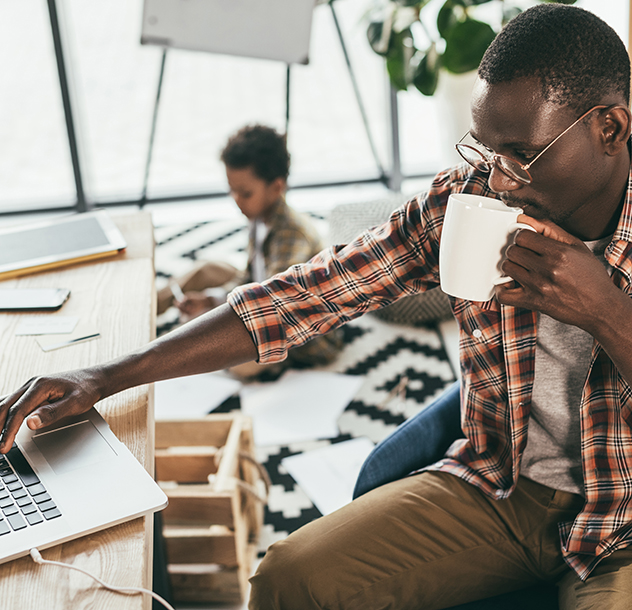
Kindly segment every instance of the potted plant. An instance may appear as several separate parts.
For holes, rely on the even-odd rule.
[[[430,9],[436,9],[438,2],[434,0],[379,0],[375,10],[371,11],[367,33],[370,45],[375,52],[385,57],[388,73],[393,86],[398,90],[406,90],[411,84],[424,95],[431,96],[435,93],[442,69],[457,75],[476,70],[485,51],[498,32],[490,23],[474,18],[478,6],[490,3],[496,4],[499,12],[497,23],[503,25],[522,10],[517,4],[508,0],[443,0],[436,19],[436,30],[429,21]],[[574,4],[576,0],[542,0],[547,3],[555,1],[565,4]]]

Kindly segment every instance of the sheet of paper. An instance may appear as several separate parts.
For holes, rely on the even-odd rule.
[[[42,335],[35,338],[42,350],[46,352],[80,343],[98,338],[100,335],[98,330],[94,325],[87,323],[83,323],[78,325],[72,333],[61,335]]]
[[[277,382],[257,384],[245,387],[240,392],[242,411],[252,417],[255,444],[259,446],[272,445],[285,445],[295,442],[334,437],[338,435],[337,420],[357,392],[364,380],[362,376],[354,376],[318,371],[288,371]]]
[[[351,501],[356,480],[363,463],[374,447],[373,442],[363,437],[338,443],[285,458],[281,462],[288,472],[307,495],[322,514],[326,515],[340,508]]]
[[[16,329],[15,335],[39,335],[68,334],[73,332],[79,320],[78,316],[40,315],[42,316],[29,316],[21,319]]]
[[[240,382],[221,373],[208,373],[156,382],[155,386],[155,417],[162,420],[173,419],[194,419],[205,415],[217,407],[229,397],[238,393],[242,386]]]

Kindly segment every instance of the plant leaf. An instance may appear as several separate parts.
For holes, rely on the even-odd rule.
[[[452,1],[454,5],[458,5],[464,7],[474,6],[483,4],[493,1],[491,0],[452,0]],[[555,0],[548,0],[551,1],[557,1]]]
[[[398,4],[402,6],[413,7],[420,9],[432,0],[394,0],[396,4]]]
[[[439,76],[440,60],[435,44],[433,43],[428,51],[426,52],[418,63],[413,78],[412,83],[423,95],[432,96],[436,90]]]
[[[449,31],[455,26],[458,21],[457,16],[454,10],[455,5],[453,0],[446,0],[446,1],[438,13],[437,22],[437,28],[439,33],[443,38],[447,37]]]
[[[458,23],[448,31],[446,38],[446,48],[442,57],[442,65],[449,71],[457,74],[477,69],[485,51],[496,35],[493,29],[486,23],[471,19]]]
[[[391,82],[396,89],[401,90],[406,90],[412,79],[412,72],[411,61],[415,50],[412,37],[410,30],[406,30],[392,36],[388,54],[386,60],[386,66]]]

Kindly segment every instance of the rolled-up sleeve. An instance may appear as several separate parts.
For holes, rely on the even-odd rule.
[[[384,225],[368,230],[350,244],[334,246],[321,252],[305,264],[296,265],[260,284],[249,284],[238,288],[229,295],[228,302],[244,323],[257,346],[260,364],[284,360],[288,350],[366,313],[392,303],[403,296],[412,295],[439,284],[438,264],[440,228],[445,209],[444,197],[435,198],[434,205],[427,205],[433,197],[416,197],[394,212]]]

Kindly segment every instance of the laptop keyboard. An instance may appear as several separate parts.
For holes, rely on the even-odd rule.
[[[6,455],[0,455],[0,536],[59,517],[61,513],[24,456],[15,443]]]

